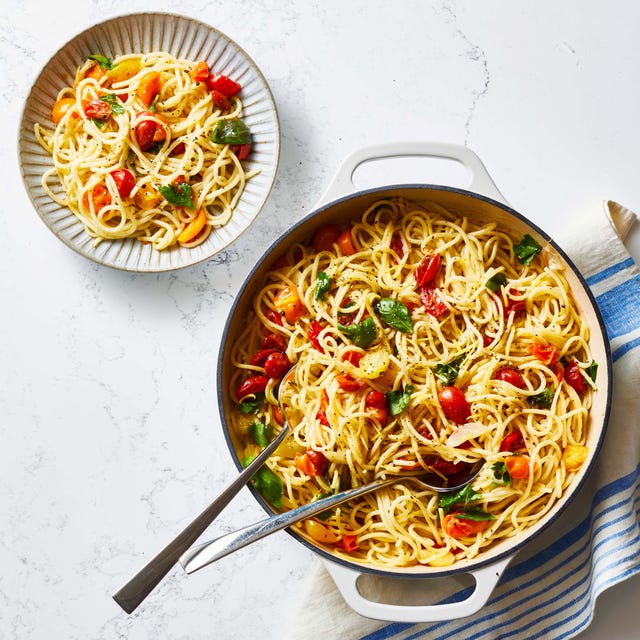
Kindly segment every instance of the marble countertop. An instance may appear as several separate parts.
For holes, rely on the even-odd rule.
[[[316,557],[282,531],[189,577],[176,568],[135,614],[127,617],[110,596],[219,492],[237,474],[221,432],[216,399],[215,364],[225,318],[243,280],[268,243],[314,207],[344,156],[365,145],[401,140],[432,140],[467,145],[479,155],[508,202],[553,236],[578,225],[582,214],[609,198],[640,211],[637,151],[640,147],[637,26],[640,22],[640,6],[629,0],[618,3],[614,12],[593,0],[513,2],[398,1],[189,0],[173,1],[98,0],[50,4],[28,0],[0,7],[0,58],[3,110],[0,156],[4,223],[0,228],[1,383],[0,388],[0,515],[0,637],[29,640],[257,638],[281,639],[292,605]],[[175,12],[207,22],[238,42],[257,62],[271,86],[278,107],[282,134],[280,167],[273,193],[253,226],[230,247],[206,263],[172,273],[139,276],[96,265],[68,249],[40,222],[25,192],[17,163],[17,131],[24,101],[39,70],[59,47],[84,29],[107,18],[143,10]],[[635,608],[640,600],[640,580],[637,576],[600,597],[593,625],[580,636],[584,639],[636,637]],[[232,530],[265,515],[245,489],[211,527],[211,535]],[[400,181],[445,182],[423,166],[398,168]],[[634,257],[640,258],[640,233],[636,227],[628,242]]]

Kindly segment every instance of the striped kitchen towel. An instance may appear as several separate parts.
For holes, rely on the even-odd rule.
[[[596,599],[600,593],[640,571],[640,270],[625,248],[623,241],[636,219],[635,213],[612,201],[605,201],[603,213],[598,211],[589,219],[582,219],[579,226],[586,231],[561,240],[560,244],[580,270],[593,292],[603,316],[611,346],[614,379],[611,415],[606,438],[597,464],[577,498],[547,530],[537,536],[515,558],[503,574],[486,605],[472,616],[452,621],[428,623],[393,623],[367,619],[357,614],[346,605],[322,563],[318,560],[289,624],[289,640],[376,640],[438,639],[490,640],[503,639],[522,640],[571,638],[587,627],[592,620]],[[471,592],[471,586],[452,579],[443,602],[464,598]]]

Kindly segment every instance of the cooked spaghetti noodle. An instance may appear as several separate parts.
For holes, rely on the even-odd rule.
[[[54,131],[36,123],[35,134],[42,147],[52,155],[53,167],[44,172],[42,185],[53,201],[73,211],[97,244],[104,239],[137,238],[159,251],[177,245],[192,247],[205,241],[212,229],[225,225],[230,220],[248,179],[258,171],[246,173],[241,162],[250,151],[251,135],[241,119],[243,106],[237,94],[241,86],[224,76],[210,73],[207,64],[178,59],[165,52],[119,56],[112,61],[102,56],[93,56],[77,71],[74,86],[65,88],[58,94],[53,110]],[[226,83],[216,90],[221,77]]]
[[[492,223],[480,226],[435,204],[421,205],[397,198],[377,202],[346,228],[322,227],[308,244],[295,245],[273,267],[255,298],[253,312],[232,351],[234,412],[229,421],[245,457],[254,456],[283,422],[277,399],[278,391],[294,434],[278,449],[255,484],[278,509],[287,510],[350,487],[406,469],[425,468],[453,482],[477,459],[487,460],[479,476],[460,494],[442,497],[400,478],[395,484],[335,509],[322,519],[305,521],[300,531],[351,560],[379,567],[442,566],[473,557],[496,542],[521,533],[542,518],[564,493],[587,455],[586,438],[595,367],[589,350],[589,330],[580,315],[559,262],[550,257],[528,234],[519,239]],[[277,385],[290,364],[295,363],[291,384]]]

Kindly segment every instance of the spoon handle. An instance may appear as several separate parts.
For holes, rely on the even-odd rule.
[[[318,500],[278,515],[267,518],[205,543],[195,546],[187,551],[179,560],[186,573],[190,574],[237,550],[306,518],[322,512],[365,494],[398,481],[398,477],[380,480]]]
[[[222,511],[239,491],[252,477],[288,435],[290,431],[289,425],[285,424],[281,431],[212,503],[207,507],[179,534],[120,589],[113,595],[113,599],[127,613],[132,613],[159,583],[187,550],[200,536]]]

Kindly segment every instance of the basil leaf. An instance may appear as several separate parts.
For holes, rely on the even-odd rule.
[[[374,320],[369,317],[359,323],[345,326],[341,324],[337,325],[339,330],[350,338],[353,344],[361,348],[367,348],[375,339],[377,334],[376,327]]]
[[[119,100],[115,94],[108,94],[101,97],[100,100],[110,105],[112,114],[121,114],[125,113],[124,107]]]
[[[244,400],[240,403],[239,407],[242,414],[254,414],[258,412],[264,401],[265,396],[263,392],[257,394],[254,398]]]
[[[525,265],[529,265],[537,254],[543,249],[529,234],[525,234],[520,242],[514,246],[514,251],[518,260]]]
[[[386,393],[387,402],[389,409],[389,413],[393,416],[399,415],[409,404],[411,395],[414,390],[414,386],[409,385],[403,389],[405,390],[394,390]]]
[[[274,506],[278,508],[282,506],[282,499],[284,494],[283,483],[279,476],[276,475],[268,466],[264,465],[254,475],[251,479],[250,482],[263,497]],[[246,458],[242,463],[245,468],[256,456]]]
[[[102,129],[104,126],[106,122],[107,121],[95,118],[92,118],[92,121],[98,129]]]
[[[161,194],[169,203],[180,206],[185,206],[192,209],[195,208],[192,199],[192,188],[187,182],[180,182],[176,185],[172,184],[158,187],[158,190]]]
[[[325,272],[318,272],[318,283],[316,287],[315,294],[315,299],[320,300],[325,300],[325,295],[329,290],[331,286],[332,281],[330,276]]]
[[[495,292],[499,291],[500,287],[507,285],[507,279],[504,273],[500,272],[495,274],[486,282],[485,286],[491,290]]]
[[[259,421],[255,421],[248,426],[248,433],[255,443],[262,447],[266,447],[271,440],[273,432],[273,425],[264,423]]]
[[[492,469],[494,476],[497,480],[503,482],[508,485],[512,484],[510,475],[507,470],[505,462],[501,461],[493,464]]]
[[[460,513],[456,514],[456,518],[476,521],[492,520],[496,518],[491,514],[476,508],[469,508]]]
[[[409,311],[406,305],[396,300],[389,298],[382,298],[374,304],[374,308],[377,314],[390,326],[404,333],[412,333],[413,327]]]
[[[217,144],[229,144],[233,145],[252,144],[252,135],[247,125],[241,119],[227,119],[219,120],[214,127],[210,135],[210,139]]]
[[[435,376],[442,382],[444,386],[452,386],[456,379],[459,373],[459,366],[465,358],[465,353],[447,363],[435,365]]]
[[[598,364],[596,361],[592,361],[588,367],[587,366],[586,372],[590,379],[594,382],[595,382],[597,374]]]
[[[551,407],[555,392],[552,387],[547,387],[545,390],[538,394],[533,395],[528,397],[527,400],[530,406],[538,408],[542,408],[547,409]]]
[[[95,55],[91,55],[87,56],[87,58],[94,61],[98,63],[99,66],[107,70],[110,70],[114,68],[111,60],[107,57],[102,55],[97,54]]]
[[[335,509],[330,509],[314,515],[313,517],[320,520],[324,521],[331,517],[335,511]],[[316,495],[313,499],[313,501],[317,501],[328,497],[334,495],[333,490],[328,492],[324,492]]]
[[[442,494],[439,499],[439,506],[446,510],[459,503],[464,503],[465,507],[471,502],[481,499],[482,495],[474,491],[469,484],[456,492],[452,493]]]

